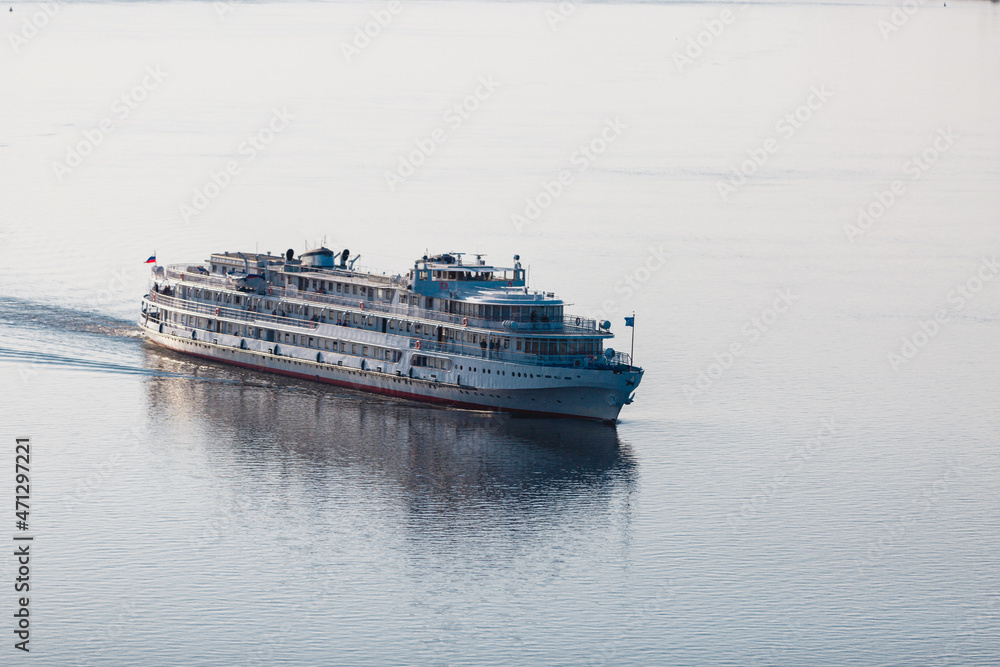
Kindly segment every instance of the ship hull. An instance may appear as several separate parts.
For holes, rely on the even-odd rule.
[[[529,416],[562,417],[615,423],[623,404],[631,403],[630,394],[641,378],[641,371],[613,375],[608,373],[592,384],[579,384],[533,388],[506,386],[467,386],[408,376],[398,371],[387,372],[334,363],[324,363],[291,355],[275,355],[262,350],[244,349],[238,344],[226,344],[210,334],[208,340],[193,339],[183,331],[171,330],[162,331],[151,322],[143,322],[143,331],[151,342],[168,349],[199,358],[258,371],[268,372],[322,383],[453,408],[505,412]]]

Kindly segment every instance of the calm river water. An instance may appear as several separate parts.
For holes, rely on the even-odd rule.
[[[0,558],[2,664],[77,665],[590,665],[988,665],[1000,661],[1000,279],[1000,127],[1000,6],[957,0],[896,10],[889,4],[293,3],[161,2],[14,4],[0,31],[0,427],[10,473],[15,435],[31,436],[31,653],[13,648],[15,558]],[[302,249],[323,242],[361,254],[360,264],[397,274],[426,251],[480,251],[499,264],[519,252],[533,286],[560,294],[571,312],[612,319],[618,350],[632,343],[621,318],[636,312],[635,357],[647,375],[617,427],[444,410],[204,363],[154,348],[140,338],[135,323],[153,252],[161,263],[202,262],[213,251]],[[3,474],[2,504],[13,535],[13,474]]]

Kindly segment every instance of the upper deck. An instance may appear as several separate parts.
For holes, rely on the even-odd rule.
[[[464,253],[451,252],[431,257],[426,256],[416,261],[408,276],[412,291],[426,296],[439,297],[446,293],[452,298],[480,297],[484,291],[502,300],[506,294],[528,295],[525,279],[525,271],[522,267],[518,255],[514,256],[514,267],[506,267],[487,265],[482,254],[476,254],[472,263],[464,262]]]
[[[599,327],[595,319],[562,313],[563,302],[550,293],[530,292],[524,284],[524,271],[518,262],[513,268],[502,270],[482,264],[470,265],[430,261],[418,262],[410,279],[353,270],[345,267],[309,265],[295,260],[292,264],[270,255],[227,253],[213,255],[210,261],[214,273],[202,266],[179,264],[163,267],[166,279],[236,291],[231,273],[255,270],[267,276],[266,294],[273,297],[341,307],[392,316],[402,316],[472,328],[530,335],[550,335],[611,337],[612,333]],[[420,280],[420,271],[428,272],[426,280]],[[457,307],[466,312],[449,312]],[[413,288],[423,284],[424,292]],[[454,276],[461,275],[469,279],[461,280]],[[506,281],[495,276],[510,277]],[[481,311],[486,317],[476,316]]]

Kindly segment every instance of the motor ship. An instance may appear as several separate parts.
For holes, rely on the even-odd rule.
[[[529,289],[519,255],[514,255],[512,267],[488,265],[483,255],[452,252],[419,258],[405,276],[354,269],[359,256],[322,247],[299,254],[216,252],[203,264],[153,265],[148,293],[142,298],[140,324],[148,340],[170,350],[221,363],[454,408],[506,412],[523,415],[582,418],[615,424],[623,406],[631,403],[644,371],[633,364],[629,355],[604,346],[612,336],[610,323],[564,313],[564,302],[553,293]]]

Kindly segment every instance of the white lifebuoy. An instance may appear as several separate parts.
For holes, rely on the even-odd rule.
[[[441,290],[447,290],[448,288],[448,283],[446,282],[441,282],[440,285],[439,284]]]
[[[463,318],[462,324],[464,325],[462,326],[468,326],[468,318]]]
[[[420,340],[416,340],[415,343],[415,348],[419,350],[420,348],[421,350],[421,342]]]
[[[359,303],[359,307],[362,312],[365,308],[365,305],[363,301],[362,301],[360,302]]]
[[[220,308],[216,307],[214,312],[217,317],[220,313]]]

